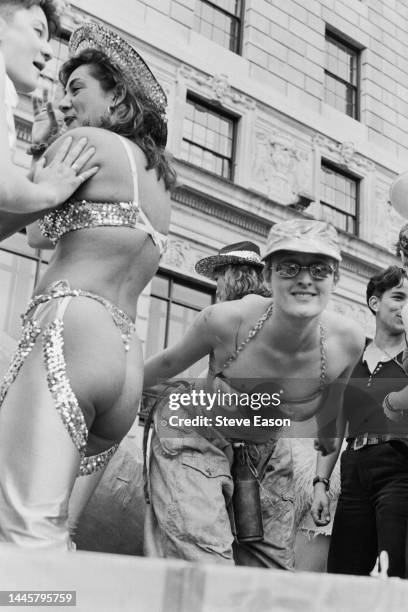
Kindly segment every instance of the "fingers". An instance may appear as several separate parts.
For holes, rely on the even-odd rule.
[[[33,112],[35,117],[41,112],[42,105],[42,101],[39,97],[35,96],[32,97]]]
[[[93,176],[99,171],[99,166],[95,166],[90,169],[83,172],[77,176],[77,178],[81,186],[85,181],[86,181]]]
[[[51,129],[53,133],[57,132],[59,128],[59,126],[56,115],[54,106],[53,106],[52,102],[47,102],[46,107],[47,114],[51,124]]]
[[[87,145],[87,138],[84,137],[79,139],[76,143],[72,144],[72,145],[68,151],[65,158],[65,162],[73,166],[76,161],[81,155]],[[78,169],[79,166],[76,163],[75,166]]]
[[[63,140],[61,144],[58,148],[54,157],[52,164],[60,163],[64,160],[66,156],[68,151],[69,151],[73,141],[72,137],[69,136]],[[86,143],[86,139],[82,139],[85,140]]]
[[[76,170],[77,172],[81,172],[82,168],[87,164],[94,154],[96,150],[95,147],[90,147],[84,151],[75,161],[72,165],[72,168]]]

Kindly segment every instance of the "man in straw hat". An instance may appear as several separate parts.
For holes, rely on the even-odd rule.
[[[265,256],[265,276],[273,292],[273,300],[255,294],[242,300],[216,304],[203,310],[182,340],[146,362],[145,383],[147,388],[183,371],[206,354],[211,355],[207,391],[213,392],[197,403],[191,388],[187,395],[171,394],[169,402],[159,402],[156,412],[150,459],[150,504],[146,524],[146,550],[148,554],[200,561],[292,569],[294,541],[293,496],[273,478],[273,468],[269,465],[283,416],[293,420],[305,420],[318,413],[320,423],[334,421],[340,412],[344,385],[363,347],[363,333],[351,320],[325,310],[338,278],[338,265],[341,259],[337,233],[329,224],[318,221],[294,220],[276,224],[269,233]],[[335,443],[327,437],[334,430],[319,431],[318,448],[327,453],[335,449]],[[256,390],[269,391],[264,404],[259,405],[260,394]],[[232,404],[224,400],[228,392],[235,397]],[[281,431],[284,437],[291,435],[288,427]],[[274,502],[285,499],[284,506]],[[233,547],[233,523],[236,535]],[[234,517],[230,522],[232,505]]]
[[[221,248],[216,255],[203,258],[196,263],[195,269],[198,274],[217,281],[217,287],[216,296],[219,301],[227,301],[239,299],[249,294],[256,294],[270,297],[270,291],[265,284],[262,272],[265,264],[261,260],[259,247],[250,240],[231,244]]]
[[[63,142],[55,159],[46,167],[44,157],[34,173],[33,181],[25,177],[12,161],[12,154],[16,141],[13,112],[18,102],[17,92],[26,93],[33,91],[38,84],[41,71],[52,57],[52,51],[48,37],[57,30],[59,23],[56,0],[1,0],[0,5],[0,173],[1,177],[0,190],[0,238],[4,238],[40,216],[46,210],[62,203],[85,181],[95,173],[96,169],[80,172],[92,155],[91,151],[84,152],[86,140],[71,147],[72,141],[69,137]]]

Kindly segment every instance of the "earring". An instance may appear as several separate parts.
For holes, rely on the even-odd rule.
[[[107,110],[109,115],[112,115],[115,109],[115,106],[111,105],[109,105]]]

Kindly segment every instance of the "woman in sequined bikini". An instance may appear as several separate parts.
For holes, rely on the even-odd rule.
[[[66,91],[61,107],[66,125],[75,140],[85,136],[96,151],[92,163],[99,166],[98,174],[57,210],[46,215],[39,223],[42,235],[40,241],[35,230],[30,230],[32,245],[46,247],[48,239],[55,245],[55,252],[23,317],[24,328],[21,341],[0,389],[0,540],[23,546],[65,550],[72,548],[68,515],[78,516],[103,468],[134,421],[142,386],[143,364],[141,347],[134,324],[138,296],[156,272],[169,227],[170,205],[169,189],[174,183],[175,175],[164,154],[167,134],[165,116],[166,96],[150,70],[134,49],[114,32],[97,24],[86,23],[73,33],[70,42],[70,58],[62,68],[60,77]],[[46,151],[47,160],[52,158],[59,140]],[[77,474],[89,476],[77,480]]]
[[[254,427],[253,416],[262,413],[263,417],[289,416],[296,421],[303,421],[315,416],[320,427],[335,420],[340,412],[344,385],[363,348],[363,333],[354,323],[342,316],[325,310],[338,276],[338,264],[341,258],[337,234],[333,227],[325,222],[299,219],[276,224],[270,231],[265,256],[265,277],[272,287],[273,299],[252,295],[240,300],[213,305],[203,310],[182,340],[148,361],[145,370],[145,387],[151,386],[178,374],[208,353],[211,358],[206,391],[245,394],[252,398],[254,385],[263,392],[279,391],[281,404],[277,410],[272,404],[254,413],[247,404],[217,404],[209,411],[207,406],[181,404],[176,411],[167,401],[158,402],[149,465],[150,499],[146,520],[145,539],[146,552],[151,556],[174,557],[197,561],[291,569],[294,561],[294,526],[293,501],[287,491],[287,479],[273,479],[275,466],[270,463],[276,435],[273,426]],[[233,536],[228,512],[234,488],[231,477],[231,459],[245,455],[248,467],[260,486],[260,509],[264,529],[242,539],[237,538],[233,548]],[[317,447],[326,453],[334,450],[333,429],[319,429]],[[199,415],[213,418],[205,427],[193,428],[184,419]],[[242,420],[218,425],[216,418],[220,414]],[[246,515],[246,527],[254,522]],[[247,427],[242,424],[246,417],[250,423]],[[291,430],[282,432],[283,436],[291,435]]]

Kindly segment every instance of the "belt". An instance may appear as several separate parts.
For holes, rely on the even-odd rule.
[[[403,439],[407,440],[408,436],[398,436],[394,434],[390,434],[378,435],[374,434],[364,433],[352,438],[347,438],[347,450],[358,450],[366,446],[372,445],[376,445],[384,443],[393,440]]]

